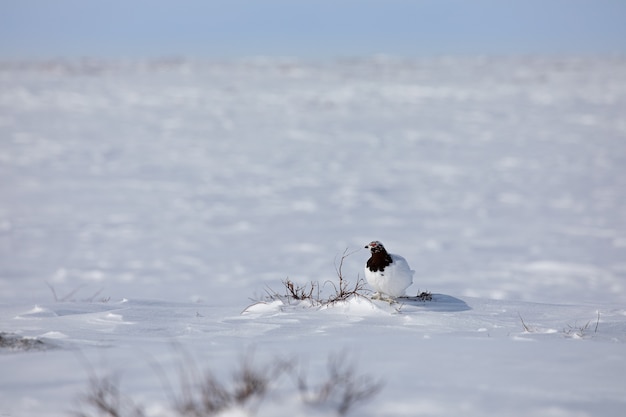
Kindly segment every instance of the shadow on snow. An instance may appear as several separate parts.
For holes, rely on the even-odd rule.
[[[465,301],[449,295],[441,294],[432,294],[432,300],[425,300],[420,297],[406,297],[398,298],[396,301],[402,304],[419,307],[424,310],[432,311],[451,312],[455,312],[471,310],[471,308]]]

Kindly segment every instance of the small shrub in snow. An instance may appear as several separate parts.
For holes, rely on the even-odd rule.
[[[587,330],[590,324],[590,321],[583,326],[573,325],[573,326],[568,324],[567,326],[568,327],[563,329],[563,332],[566,336],[579,338],[583,338],[588,335],[587,334]]]
[[[29,338],[20,336],[12,333],[0,332],[0,348],[10,349],[15,351],[24,350],[43,350],[51,347],[39,339],[33,338]]]
[[[232,375],[232,379],[219,379],[212,373],[208,371],[199,377],[197,364],[188,361],[181,370],[180,379],[180,393],[171,395],[173,399],[170,415],[174,417],[204,417],[228,414],[237,410],[246,416],[265,415],[262,405],[271,402],[270,398],[280,403],[287,399],[300,398],[300,406],[320,408],[324,412],[332,410],[336,416],[344,416],[354,409],[356,405],[372,399],[381,389],[382,384],[365,375],[358,375],[354,367],[343,358],[331,355],[328,361],[328,377],[312,384],[302,370],[296,372],[292,362],[275,360],[268,365],[263,366],[253,363],[250,357],[244,359]],[[144,417],[147,409],[123,393],[117,379],[106,376],[104,377],[92,377],[88,392],[78,398],[80,406],[85,409],[74,413],[78,417]],[[294,375],[286,381],[295,381],[297,386],[277,388],[281,379],[286,374]],[[286,401],[290,406],[299,407],[294,402]],[[292,412],[299,415],[298,410],[288,410],[285,414]]]
[[[568,324],[567,327],[563,329],[563,332],[566,336],[576,338],[586,338],[589,334],[589,328],[591,323],[590,319],[585,325],[581,326],[574,324],[573,326]],[[600,313],[598,310],[597,314],[596,325],[595,323],[594,333],[597,333],[600,319]]]
[[[302,300],[313,299],[313,294],[317,289],[317,296],[319,299],[319,288],[317,284],[311,281],[310,287],[303,286],[305,287],[298,286],[288,279],[285,281],[283,283],[287,289],[290,296],[296,300]]]
[[[80,402],[90,408],[92,412],[79,411],[74,413],[77,417],[144,417],[145,413],[143,407],[135,404],[129,397],[122,393],[118,381],[114,378],[109,376],[100,378],[93,376],[90,380],[89,391],[80,398]]]
[[[313,282],[307,285],[300,285],[288,279],[281,281],[285,290],[285,294],[280,294],[277,292],[270,289],[267,290],[269,300],[279,300],[286,301],[288,304],[291,300],[302,301],[308,301],[314,305],[318,305],[322,303],[320,294],[319,283]]]
[[[424,301],[424,302],[428,301],[432,301],[433,297],[432,298],[432,293],[427,291],[423,291],[419,293],[418,293],[416,297],[419,301]]]
[[[274,301],[279,300],[289,304],[293,301],[304,301],[308,302],[313,306],[321,306],[330,305],[347,300],[353,297],[366,297],[370,291],[366,288],[366,284],[364,279],[358,278],[354,284],[344,278],[342,269],[345,258],[356,252],[356,251],[348,253],[348,248],[343,252],[338,265],[335,264],[338,281],[334,282],[329,280],[322,285],[317,282],[311,282],[310,284],[300,285],[295,283],[289,279],[282,281],[284,289],[284,295],[271,289],[266,290],[267,296],[264,301]],[[322,296],[321,287],[331,286],[333,290],[329,296]]]
[[[281,361],[277,361],[270,365],[262,367],[253,363],[251,358],[247,357],[241,363],[238,369],[234,372],[230,383],[220,381],[214,374],[208,371],[200,379],[195,372],[197,365],[188,363],[186,367],[180,371],[181,387],[181,393],[175,401],[175,410],[182,416],[196,417],[217,415],[224,410],[235,407],[248,407],[252,409],[256,409],[273,384],[289,367],[288,363]]]
[[[367,376],[360,376],[355,374],[355,369],[353,365],[346,361],[346,359],[331,355],[329,358],[327,369],[328,375],[327,379],[315,385],[310,385],[304,373],[298,376],[298,388],[304,402],[313,406],[334,409],[338,415],[343,416],[347,414],[354,406],[371,398],[377,394],[382,387],[382,383],[374,380]]]

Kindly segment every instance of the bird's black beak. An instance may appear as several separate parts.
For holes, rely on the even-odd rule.
[[[367,245],[363,248],[367,248],[365,249],[369,248],[369,245]]]

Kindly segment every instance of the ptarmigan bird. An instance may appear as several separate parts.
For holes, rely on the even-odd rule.
[[[365,268],[365,277],[367,282],[377,293],[373,298],[381,298],[385,296],[393,298],[404,296],[407,288],[411,285],[414,272],[409,266],[405,258],[398,255],[388,253],[381,242],[377,241],[373,241],[364,247],[369,248],[371,252],[371,256],[367,262]]]

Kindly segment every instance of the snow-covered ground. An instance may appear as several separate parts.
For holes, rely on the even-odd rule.
[[[384,384],[378,394],[350,411],[355,416],[621,416],[626,406],[626,59],[618,57],[439,58],[416,60],[381,57],[320,62],[268,59],[215,62],[189,60],[0,62],[0,331],[5,339],[38,338],[32,349],[0,348],[0,416],[60,416],[81,409],[90,377],[113,375],[124,393],[153,416],[171,415],[172,393],[178,389],[180,364],[212,372],[227,381],[245,357],[262,367],[281,359],[296,361],[313,385],[324,380],[329,356],[353,365],[355,373]],[[368,252],[363,245],[380,239],[391,252],[404,256],[417,273],[408,293],[433,292],[433,301],[394,304],[357,298],[325,308],[309,308],[277,301],[254,304],[272,290],[283,293],[282,279],[300,283],[337,281],[336,266],[344,250],[362,249],[344,259],[343,276],[352,282],[362,277]],[[262,404],[243,410],[226,409],[223,415],[333,415],[327,406],[304,405],[286,375]]]

